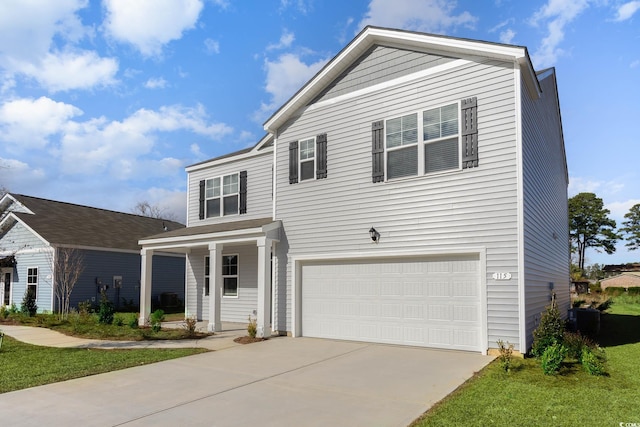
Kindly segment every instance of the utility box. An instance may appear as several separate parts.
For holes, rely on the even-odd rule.
[[[601,314],[599,310],[591,308],[572,308],[569,312],[569,320],[575,327],[576,331],[580,332],[581,334],[593,336],[598,334],[600,330],[600,316]]]

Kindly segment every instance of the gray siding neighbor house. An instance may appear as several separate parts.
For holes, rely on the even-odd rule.
[[[186,298],[187,314],[208,320],[210,330],[220,330],[221,321],[245,321],[249,316],[256,317],[260,336],[273,333],[484,352],[497,348],[496,340],[510,341],[523,353],[531,346],[533,328],[554,293],[562,310],[568,309],[570,292],[567,205],[568,178],[558,95],[554,68],[535,72],[525,47],[381,28],[367,27],[264,123],[267,135],[254,147],[188,167],[188,213],[187,228],[141,239],[143,261],[141,319],[148,315],[154,254],[160,251],[187,254]]]
[[[175,222],[15,194],[6,194],[0,201],[0,283],[0,305],[21,305],[28,286],[35,290],[39,311],[53,312],[57,309],[57,299],[55,294],[56,258],[62,248],[75,248],[82,256],[83,271],[71,294],[70,307],[76,307],[79,302],[87,301],[99,302],[102,288],[117,309],[127,304],[138,305],[140,296],[141,249],[137,241],[147,235],[184,228],[184,225]],[[170,299],[184,299],[184,256],[173,254],[165,254],[154,259],[154,267],[158,273],[154,281],[154,299],[158,300],[162,293],[176,294]]]

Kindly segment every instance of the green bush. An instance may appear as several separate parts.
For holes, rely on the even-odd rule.
[[[599,294],[603,291],[602,290],[600,282],[596,282],[595,284],[591,284],[589,285],[589,289],[590,293],[594,293]]]
[[[554,375],[558,372],[567,353],[567,349],[560,343],[556,342],[546,348],[542,354],[541,359],[541,363],[542,369],[545,375]]]
[[[583,367],[590,375],[605,375],[605,370],[603,362],[596,355],[593,350],[587,347],[583,348],[580,360]]]
[[[640,294],[640,287],[629,287],[627,290],[628,295],[633,296],[639,296]]]
[[[572,302],[572,307],[574,308],[578,308],[582,306],[582,305],[586,303],[586,300],[582,299],[577,299]]]
[[[540,323],[533,333],[534,339],[531,351],[532,354],[537,357],[541,356],[544,352],[546,348],[554,344],[562,342],[565,327],[565,323],[561,316],[554,298],[541,317]]]
[[[189,316],[185,318],[184,323],[184,327],[186,331],[187,331],[189,336],[193,336],[196,332],[197,320],[195,316]]]
[[[248,319],[249,322],[247,327],[247,331],[250,338],[255,338],[257,334],[257,319],[253,318],[250,315]]]
[[[5,319],[9,316],[9,310],[6,306],[2,305],[1,307],[0,305],[0,318]]]
[[[112,324],[114,317],[114,311],[113,304],[109,300],[106,295],[106,294],[103,290],[101,293],[101,299],[98,314],[98,319],[99,323],[104,324]]]
[[[497,342],[499,349],[499,354],[498,358],[500,365],[505,372],[510,372],[513,362],[513,354],[514,344],[510,344],[507,340],[506,345],[502,340],[498,340]]]
[[[131,313],[128,318],[127,320],[127,324],[130,328],[134,329],[138,328],[139,323],[138,320],[138,314],[134,313]]]
[[[16,314],[19,312],[19,311],[15,303],[12,303],[9,308],[9,315]]]
[[[150,316],[150,321],[151,327],[154,332],[159,332],[161,329],[161,322],[165,320],[165,314],[163,310],[161,309],[156,309]]]
[[[116,326],[123,326],[124,324],[124,319],[122,315],[120,314],[115,314],[113,320],[112,324]]]
[[[35,291],[30,288],[28,288],[24,295],[21,307],[22,314],[32,317],[37,313],[38,305],[37,307]]]
[[[621,287],[608,287],[604,289],[604,293],[608,296],[617,296],[621,295],[625,293],[625,288]]]
[[[567,356],[571,358],[576,360],[580,360],[584,348],[588,349],[595,348],[595,343],[588,337],[583,335],[579,332],[565,332],[563,335],[563,343],[567,350]]]

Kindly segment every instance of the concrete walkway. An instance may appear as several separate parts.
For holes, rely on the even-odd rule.
[[[330,426],[406,426],[493,359],[476,353],[316,339],[280,337],[257,343],[77,379],[18,391],[0,394],[0,418],[3,426],[177,426]]]
[[[0,325],[0,329],[7,335],[18,340],[29,344],[52,347],[81,348],[121,349],[144,348],[205,348],[211,350],[220,350],[241,345],[232,341],[237,337],[246,335],[246,325],[235,323],[223,323],[223,331],[209,337],[197,339],[170,340],[121,341],[113,340],[103,340],[79,338],[65,335],[47,328],[9,325]],[[168,322],[161,325],[166,328],[174,328],[181,327],[182,322]]]

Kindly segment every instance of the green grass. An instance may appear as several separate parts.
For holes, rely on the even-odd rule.
[[[139,349],[117,350],[58,348],[36,346],[20,342],[5,335],[0,352],[0,393],[6,392],[97,374],[192,355],[207,351],[203,349]]]
[[[607,376],[589,376],[576,361],[565,363],[558,376],[544,376],[537,359],[517,360],[515,369],[509,374],[503,372],[496,360],[411,425],[418,426],[448,426],[457,425],[474,426],[507,425],[530,426],[611,426],[623,423],[640,423],[640,410],[638,404],[640,383],[640,298],[616,297],[608,313],[602,316],[599,342],[606,348],[607,360],[606,364]]]

